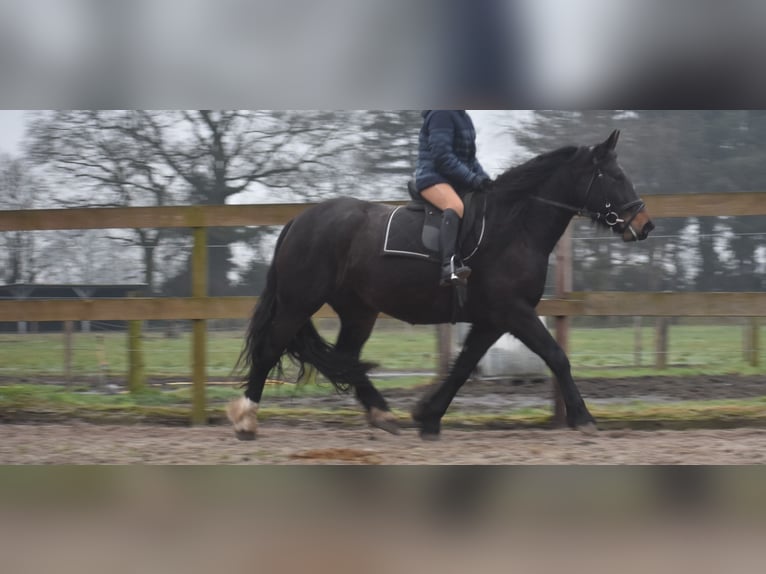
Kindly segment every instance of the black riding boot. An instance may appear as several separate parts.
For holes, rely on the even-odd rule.
[[[471,270],[468,266],[460,265],[456,262],[456,248],[459,231],[460,218],[456,212],[451,209],[447,209],[443,213],[440,231],[440,241],[442,264],[442,268],[441,285],[466,285]]]

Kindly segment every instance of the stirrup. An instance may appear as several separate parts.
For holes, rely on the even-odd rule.
[[[462,265],[456,269],[455,264],[455,259],[453,255],[450,261],[449,270],[447,273],[443,273],[440,285],[443,286],[463,286],[467,285],[467,281],[471,273],[471,269],[468,266]]]

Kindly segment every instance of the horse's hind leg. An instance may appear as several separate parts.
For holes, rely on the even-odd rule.
[[[280,306],[266,329],[260,336],[262,343],[250,358],[251,364],[249,369],[244,397],[230,402],[227,408],[227,414],[234,427],[236,436],[241,440],[254,440],[257,429],[257,413],[260,403],[265,383],[269,374],[279,361],[289,343],[305,323],[310,319],[312,312],[308,311],[289,311]]]
[[[350,304],[353,297],[344,297],[344,303],[332,305],[338,314],[341,322],[341,327],[336,344],[336,351],[352,356],[358,361],[363,347],[370,335],[377,319],[377,311],[370,308],[358,301],[354,305]],[[355,381],[354,388],[355,396],[365,409],[369,423],[373,426],[394,434],[399,434],[399,429],[394,416],[391,412],[386,401],[367,376]]]

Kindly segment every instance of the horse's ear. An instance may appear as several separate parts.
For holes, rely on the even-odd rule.
[[[615,129],[610,135],[606,142],[605,142],[607,149],[611,150],[615,150],[620,134],[620,130]]]
[[[593,153],[594,161],[598,162],[606,157],[607,154],[615,149],[620,135],[620,131],[615,129],[603,143],[599,144],[593,148]]]

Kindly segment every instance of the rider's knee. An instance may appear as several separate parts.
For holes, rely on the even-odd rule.
[[[449,209],[451,209],[456,212],[458,216],[462,219],[464,214],[464,204],[458,198],[458,200],[451,205],[450,205]]]

